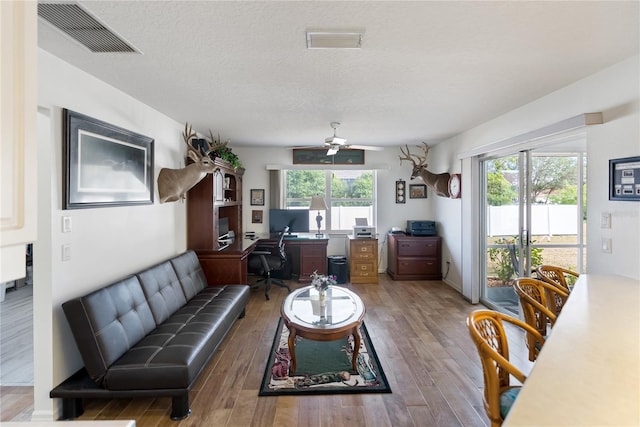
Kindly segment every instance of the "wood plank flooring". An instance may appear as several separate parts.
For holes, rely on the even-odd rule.
[[[32,299],[33,285],[27,285],[14,289],[7,290],[5,299],[0,305],[0,386],[32,386],[34,378],[33,365],[33,306]]]
[[[135,419],[138,427],[235,426],[453,426],[489,426],[482,402],[482,371],[475,347],[468,335],[465,321],[468,313],[484,306],[468,304],[457,291],[438,281],[392,281],[385,275],[381,275],[379,284],[347,285],[362,297],[367,310],[365,322],[393,392],[389,394],[357,394],[351,395],[258,397],[258,391],[278,322],[280,306],[286,295],[286,289],[272,288],[270,301],[265,301],[262,290],[253,290],[245,318],[237,321],[190,394],[192,415],[178,423],[169,419],[170,399],[137,399],[85,400],[84,420]],[[522,335],[510,329],[511,358],[526,374],[532,366],[526,359],[527,354]],[[25,414],[10,407],[4,409],[1,420],[20,420]],[[2,402],[11,397],[11,392],[3,390]],[[301,285],[289,282],[293,288]]]

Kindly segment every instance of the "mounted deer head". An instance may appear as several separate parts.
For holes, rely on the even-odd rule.
[[[190,142],[192,138],[197,138],[197,135],[187,123],[183,135],[184,141],[187,146],[187,156],[194,162],[181,169],[171,169],[165,168],[161,169],[158,178],[158,189],[161,203],[175,201],[184,199],[187,192],[191,188],[204,178],[206,174],[215,172],[216,168],[214,161],[210,156],[212,152],[226,145],[226,143],[222,144],[212,144],[203,139],[206,146],[203,152],[194,148]]]
[[[407,145],[405,145],[406,153],[401,147],[400,150],[404,156],[399,156],[401,165],[403,160],[407,160],[412,162],[413,166],[412,174],[410,179],[420,177],[426,185],[434,190],[438,196],[449,197],[448,183],[451,174],[447,173],[434,174],[427,170],[426,158],[429,150],[429,147],[427,143],[423,142],[424,156],[413,154],[410,153]]]

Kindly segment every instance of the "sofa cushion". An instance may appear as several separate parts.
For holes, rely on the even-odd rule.
[[[139,389],[143,383],[145,389],[182,388],[189,387],[210,358],[245,307],[249,297],[248,286],[231,285],[205,289],[176,312],[111,366],[105,378],[105,387],[111,390],[130,390]]]
[[[63,309],[70,325],[88,373],[95,382],[101,383],[106,372],[109,367],[147,334],[157,327],[137,277],[132,276],[82,297],[73,299],[63,304]]]
[[[166,261],[149,268],[137,274],[139,280],[156,323],[160,324],[169,318],[172,314],[186,303],[186,298],[181,285],[170,261]]]
[[[187,301],[192,298],[205,288],[207,287],[207,281],[196,254],[192,249],[171,259],[171,263],[180,282]]]

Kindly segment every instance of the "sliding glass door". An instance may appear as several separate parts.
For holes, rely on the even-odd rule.
[[[481,269],[482,301],[491,307],[514,314],[518,313],[518,301],[512,287],[513,281],[516,277],[532,276],[537,266],[543,264],[559,265],[580,272],[584,270],[585,251],[584,228],[586,213],[584,196],[586,160],[582,151],[564,152],[558,151],[563,147],[554,147],[553,151],[544,147],[500,156],[488,157],[482,160],[483,197],[482,222],[484,237],[481,241],[481,251],[484,255],[484,262]]]

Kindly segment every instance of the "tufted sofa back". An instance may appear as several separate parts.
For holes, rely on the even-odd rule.
[[[99,383],[110,365],[118,359],[130,348],[156,327],[156,323],[139,281],[135,275],[112,284],[82,297],[68,301],[63,304],[63,309],[70,325],[87,370],[90,376]]]
[[[206,281],[197,257],[193,251],[188,251],[175,257],[81,297],[65,302],[62,306],[90,377],[100,384],[109,367],[132,347],[207,286]]]

